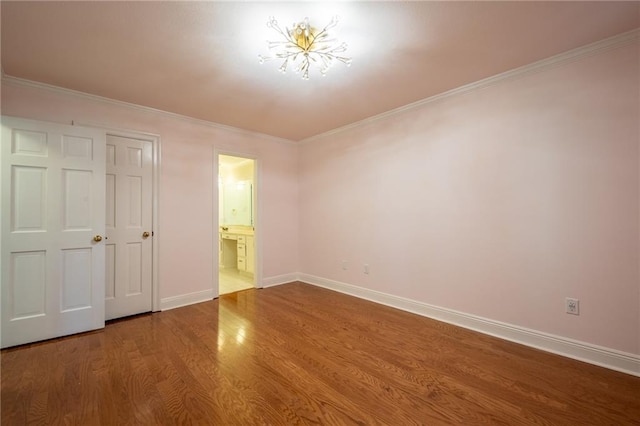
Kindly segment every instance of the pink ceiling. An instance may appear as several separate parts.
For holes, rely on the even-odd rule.
[[[513,68],[640,27],[640,2],[294,2],[1,2],[2,65],[5,75],[37,81],[297,141],[370,117],[442,92]],[[277,63],[258,64],[257,55],[266,52],[265,38],[275,39],[264,24],[270,15],[287,24],[307,16],[323,27],[334,13],[339,15],[338,37],[349,43],[353,64],[349,69],[338,63],[325,78],[313,71],[309,81],[302,81],[298,75],[280,75]]]

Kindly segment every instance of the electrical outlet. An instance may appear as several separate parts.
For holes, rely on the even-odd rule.
[[[348,262],[345,260],[343,260],[342,263],[342,268],[343,270],[347,270],[348,268]]]
[[[363,272],[366,274],[369,274],[369,266],[368,264],[364,264]]]
[[[579,299],[571,298],[567,298],[566,297],[565,302],[566,313],[575,315],[579,315]]]

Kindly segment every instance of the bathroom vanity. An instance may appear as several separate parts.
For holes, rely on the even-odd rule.
[[[220,268],[229,269],[237,269],[240,273],[253,276],[255,268],[255,240],[253,228],[247,227],[221,227],[220,235],[219,239],[220,243],[220,257],[219,262]]]

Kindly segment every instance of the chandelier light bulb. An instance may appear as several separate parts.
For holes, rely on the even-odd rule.
[[[296,72],[301,72],[304,80],[309,80],[309,72],[312,62],[319,67],[321,75],[325,76],[332,65],[336,60],[342,62],[348,67],[351,63],[351,58],[339,55],[347,50],[347,44],[329,37],[329,29],[335,27],[339,21],[338,17],[334,16],[329,24],[321,30],[318,30],[310,24],[308,16],[299,22],[295,23],[289,28],[282,29],[274,17],[268,17],[267,26],[279,34],[280,40],[266,42],[272,55],[257,55],[261,64],[269,60],[284,59],[279,69],[282,73],[286,73],[290,60]]]

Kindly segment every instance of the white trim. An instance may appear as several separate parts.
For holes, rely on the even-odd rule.
[[[263,267],[264,263],[263,248],[263,217],[264,213],[263,192],[263,159],[255,156],[254,161],[254,179],[253,183],[254,189],[253,199],[255,212],[254,223],[254,284],[255,288],[263,288]]]
[[[169,297],[161,299],[160,304],[161,311],[164,311],[194,304],[208,301],[213,300],[213,293],[212,289],[202,290],[203,291],[194,292],[176,296]]]
[[[153,172],[152,181],[153,185],[152,228],[152,264],[153,262],[152,279],[153,293],[152,308],[154,312],[161,310],[160,287],[160,275],[159,270],[160,260],[160,242],[161,238],[160,227],[160,191],[161,151],[161,138],[158,136],[152,140],[153,146]]]
[[[76,97],[127,108],[147,113],[162,115],[190,123],[227,131],[250,137],[257,137],[279,143],[291,145],[297,145],[295,141],[290,140],[266,134],[243,129],[222,124],[153,108],[145,106],[108,98],[88,93],[21,78],[3,74],[2,77],[2,83],[10,86],[19,87],[28,87],[52,91],[61,94]]]
[[[448,323],[513,342],[581,361],[640,377],[640,356],[579,341],[555,335],[545,333],[444,308],[405,298],[307,274],[299,274],[299,281],[336,291],[374,302]]]
[[[109,134],[116,136],[134,139],[149,141],[156,139],[160,139],[160,135],[155,133],[134,129],[127,129],[116,127],[103,123],[80,121],[72,120],[71,125],[77,126],[98,128],[104,130]]]
[[[383,120],[421,107],[428,104],[450,97],[478,90],[509,80],[544,71],[551,68],[579,60],[585,57],[615,49],[638,40],[640,36],[640,29],[635,29],[630,31],[584,46],[517,68],[468,84],[435,95],[356,122],[345,125],[311,137],[300,140],[298,144],[304,144],[323,139],[329,136],[341,133],[368,124]]]
[[[213,145],[213,156],[212,160],[213,172],[212,179],[213,191],[211,191],[213,212],[212,217],[213,221],[212,226],[212,251],[213,255],[212,264],[212,277],[211,290],[213,293],[213,297],[219,297],[220,293],[220,235],[220,219],[219,215],[220,209],[219,203],[220,195],[220,187],[218,183],[220,174],[219,165],[219,156],[217,148]]]
[[[140,140],[148,141],[152,143],[152,225],[152,311],[156,312],[161,310],[159,274],[159,249],[160,245],[159,220],[159,191],[161,159],[161,140],[159,135],[140,131],[115,128],[103,124],[84,122],[86,123],[78,122],[74,120],[71,124],[83,127],[87,127],[98,128],[105,131],[107,135],[122,137]]]
[[[291,273],[285,274],[264,278],[263,283],[263,288],[273,287],[276,286],[293,282],[298,281],[299,277],[298,273]]]

